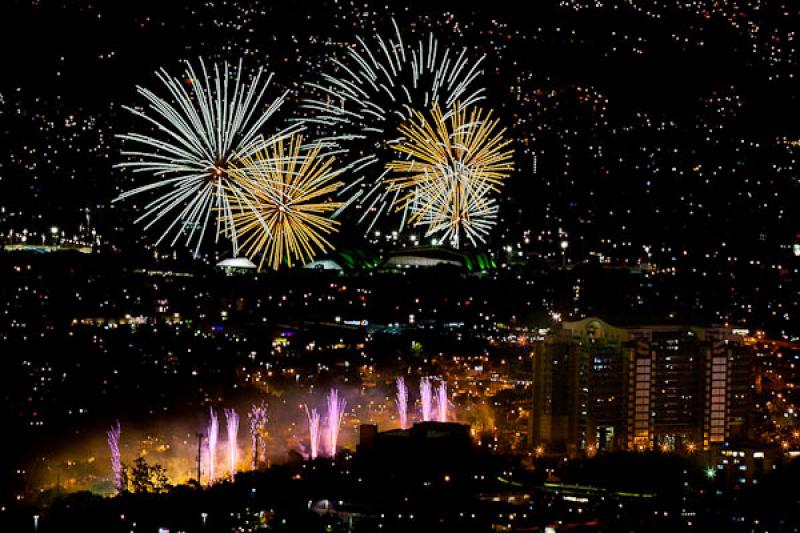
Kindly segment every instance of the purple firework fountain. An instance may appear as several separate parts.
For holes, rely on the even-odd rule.
[[[208,461],[209,485],[213,483],[215,478],[215,466],[218,438],[219,430],[218,419],[217,415],[213,408],[210,408],[210,420],[208,428]]]
[[[396,378],[397,389],[396,398],[396,402],[401,429],[405,429],[407,426],[408,417],[407,416],[408,396],[408,392],[403,376]]]
[[[264,437],[265,429],[268,420],[266,403],[262,401],[258,404],[252,404],[249,416],[249,426],[251,438],[252,450],[252,469],[257,468],[262,459],[262,455],[266,454]]]
[[[121,432],[121,426],[118,420],[113,424],[107,432],[107,439],[111,454],[111,461],[115,487],[118,494],[122,494],[121,462],[119,448],[119,444]]]
[[[437,390],[437,398],[438,418],[439,422],[448,422],[448,400],[447,385],[446,381],[442,380],[439,384]]]
[[[316,409],[311,409],[310,412],[306,405],[306,411],[308,419],[310,442],[310,458],[315,460],[318,456],[320,439],[320,416]]]
[[[339,392],[335,389],[331,389],[328,395],[327,401],[328,419],[328,442],[331,457],[335,457],[336,453],[340,428],[346,405],[346,400],[339,397]]]
[[[237,456],[238,454],[237,442],[239,423],[239,417],[235,410],[226,408],[224,411],[226,417],[228,446],[229,464],[229,471],[232,479],[236,471]]]
[[[422,413],[423,421],[431,421],[433,410],[432,385],[429,377],[423,377],[420,381],[420,393],[422,405]]]

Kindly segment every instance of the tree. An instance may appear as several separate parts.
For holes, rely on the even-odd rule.
[[[143,457],[139,457],[135,460],[128,477],[133,493],[154,492],[165,492],[169,487],[167,472],[160,464],[149,465]]]

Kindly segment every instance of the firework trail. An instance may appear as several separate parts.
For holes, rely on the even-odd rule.
[[[310,458],[315,460],[318,456],[320,440],[320,416],[316,409],[312,409],[309,411],[308,406],[305,407],[308,420],[310,443]]]
[[[121,494],[123,490],[121,472],[121,463],[119,447],[121,432],[121,426],[118,420],[113,424],[107,432],[107,440],[111,455],[111,461],[115,487],[118,494]]]
[[[305,264],[314,258],[318,251],[325,251],[333,248],[326,236],[338,231],[338,222],[326,217],[344,204],[326,199],[344,184],[336,179],[340,172],[332,168],[334,157],[319,157],[319,144],[301,154],[303,135],[291,135],[287,148],[281,140],[233,163],[228,173],[234,186],[228,190],[231,216],[229,229],[232,236],[240,235],[242,242],[242,251],[252,259],[260,255],[259,271],[266,260],[270,268],[277,270],[283,262],[291,266],[296,261]]]
[[[266,403],[262,401],[258,404],[252,404],[249,416],[249,426],[252,448],[252,468],[256,469],[261,460],[261,456],[266,454],[266,444],[264,439],[264,435],[268,419],[267,416],[267,408]]]
[[[439,422],[448,422],[448,401],[447,384],[444,380],[440,381],[436,391],[438,415]]]
[[[332,61],[336,74],[323,73],[321,82],[307,84],[316,95],[303,101],[302,107],[308,111],[310,117],[302,119],[304,123],[316,125],[325,135],[322,139],[332,151],[346,154],[351,161],[348,174],[355,178],[343,190],[362,212],[359,223],[369,218],[368,233],[382,215],[389,211],[392,201],[383,181],[389,171],[381,168],[390,156],[389,148],[400,141],[394,135],[399,124],[412,117],[414,109],[428,109],[436,103],[448,109],[458,100],[467,107],[483,99],[484,88],[476,88],[483,56],[473,63],[468,57],[466,47],[457,52],[440,43],[433,35],[406,44],[396,23],[393,21],[395,36],[387,39],[376,33],[371,45],[358,36],[357,46],[348,48],[345,58]]]
[[[216,220],[216,240],[225,229],[231,214],[230,195],[222,193],[235,187],[228,178],[227,167],[236,155],[248,154],[259,149],[265,142],[260,132],[283,103],[286,93],[276,98],[264,109],[264,96],[272,77],[259,68],[249,82],[244,80],[241,60],[237,68],[224,63],[215,65],[209,70],[201,59],[199,74],[188,61],[183,77],[172,77],[162,68],[156,75],[166,89],[163,97],[145,88],[138,87],[138,92],[148,104],[144,111],[126,106],[126,110],[144,121],[152,132],[118,135],[132,147],[121,152],[128,160],[116,166],[152,176],[154,181],[124,192],[114,202],[148,192],[155,192],[159,195],[144,206],[144,210],[135,222],[147,221],[145,231],[164,218],[168,225],[158,239],[158,245],[173,232],[172,247],[186,233],[186,247],[196,241],[194,253],[198,254],[212,215]],[[238,245],[235,232],[230,231],[234,254],[238,254]],[[270,141],[288,135],[290,130],[281,130]]]
[[[432,384],[429,377],[423,377],[420,381],[420,394],[422,405],[422,417],[425,422],[432,420],[433,406]]]
[[[339,433],[346,405],[346,400],[339,397],[339,392],[335,389],[331,389],[327,398],[328,424],[328,442],[331,457],[335,457],[337,448]]]
[[[217,413],[210,406],[210,421],[208,427],[208,460],[209,486],[215,481],[215,467],[217,448],[219,429]]]
[[[239,417],[235,410],[225,408],[224,413],[226,418],[228,446],[229,466],[230,477],[233,478],[236,471],[236,467],[238,452],[237,440],[239,424]]]
[[[401,429],[406,429],[408,420],[407,414],[408,400],[408,391],[403,376],[396,378],[397,392],[395,401],[397,406]]]
[[[437,104],[433,106],[429,116],[415,110],[414,118],[401,125],[398,130],[404,139],[392,148],[402,159],[392,161],[386,166],[395,176],[387,180],[389,190],[398,193],[394,202],[395,209],[408,215],[408,225],[426,228],[426,236],[438,235],[456,248],[460,246],[462,235],[474,245],[484,241],[489,231],[496,223],[498,208],[492,194],[498,193],[513,169],[513,152],[509,147],[510,141],[503,137],[505,130],[497,131],[498,121],[491,119],[491,111],[485,117],[481,109],[474,109],[468,114],[463,106],[456,104],[449,116],[445,116]]]

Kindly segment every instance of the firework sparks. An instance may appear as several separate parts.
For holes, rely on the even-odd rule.
[[[121,426],[118,420],[113,424],[107,432],[107,440],[111,455],[112,473],[113,471],[115,488],[118,494],[121,494],[123,490],[121,471],[122,468],[119,447],[121,432]]]
[[[265,146],[254,154],[237,161],[229,170],[234,185],[231,189],[231,230],[242,237],[242,251],[251,258],[260,255],[259,269],[267,262],[271,268],[278,269],[284,261],[291,267],[295,261],[303,264],[313,259],[318,251],[333,249],[326,237],[336,231],[339,223],[325,216],[341,207],[342,203],[327,201],[326,197],[334,193],[342,186],[342,182],[334,180],[340,173],[332,168],[334,157],[319,157],[321,147],[318,145],[301,154],[302,135],[292,135],[286,148],[282,139],[277,140],[273,146]]]
[[[312,116],[303,120],[331,133],[323,139],[329,148],[348,154],[352,161],[348,167],[355,178],[342,192],[358,187],[358,191],[349,193],[362,212],[359,222],[371,218],[367,232],[388,209],[391,203],[384,179],[389,171],[380,168],[390,154],[389,148],[400,140],[392,137],[398,124],[412,117],[414,109],[426,109],[437,103],[449,109],[457,100],[468,106],[483,99],[484,88],[476,88],[476,80],[482,73],[480,67],[483,57],[472,63],[464,47],[459,53],[441,44],[431,35],[407,46],[394,20],[395,37],[386,39],[376,33],[371,45],[361,38],[357,39],[358,45],[348,49],[345,59],[332,61],[338,74],[322,73],[322,82],[308,84],[318,95],[304,101],[303,106]]]
[[[397,392],[395,401],[397,406],[401,429],[405,429],[407,427],[408,419],[407,415],[408,401],[408,391],[403,376],[396,378]]]
[[[239,417],[235,410],[225,408],[224,413],[226,418],[229,462],[229,472],[232,479],[235,475],[238,456],[238,447],[237,443],[239,423]]]
[[[420,394],[422,405],[422,417],[425,422],[432,420],[433,410],[433,397],[431,380],[427,376],[420,379]]]
[[[436,392],[438,416],[439,422],[448,422],[448,400],[447,383],[444,381],[440,381]]]
[[[496,223],[498,208],[495,199],[490,196],[492,190],[490,185],[478,182],[468,177],[449,177],[444,179],[422,183],[413,191],[413,200],[409,203],[408,210],[415,226],[424,228],[426,237],[437,235],[441,242],[448,243],[458,249],[462,242],[462,234],[474,247],[485,240],[491,229]]]
[[[498,192],[513,169],[513,151],[508,148],[510,141],[503,138],[505,130],[497,132],[498,120],[491,120],[491,112],[484,117],[482,110],[474,109],[468,113],[464,106],[456,104],[448,119],[436,104],[430,112],[431,121],[424,113],[414,111],[414,118],[400,126],[399,131],[405,139],[392,148],[406,159],[392,161],[386,168],[397,175],[389,180],[388,190],[398,193],[394,204],[396,209],[408,214],[408,224],[426,228],[426,236],[437,235],[459,248],[463,235],[474,245],[483,241],[496,220],[498,208],[492,194]]]
[[[310,458],[315,459],[318,457],[320,440],[320,415],[316,409],[311,409],[310,412],[306,405],[306,411],[308,422],[310,441]]]
[[[215,481],[215,468],[217,448],[219,429],[217,413],[215,412],[213,408],[210,408],[210,419],[208,427],[208,462],[209,484],[210,485]]]
[[[252,405],[249,415],[249,427],[251,439],[252,451],[252,468],[256,469],[260,463],[265,459],[266,447],[265,436],[267,419],[267,407],[264,401]]]
[[[136,222],[148,221],[143,228],[148,229],[162,219],[171,220],[159,238],[157,244],[173,233],[172,246],[185,234],[187,247],[196,239],[195,254],[199,253],[212,213],[216,213],[216,235],[218,239],[231,212],[230,195],[222,193],[232,187],[225,170],[236,154],[248,154],[260,148],[264,141],[260,134],[266,123],[281,106],[286,94],[276,97],[262,112],[262,101],[272,78],[260,68],[249,82],[242,80],[242,62],[235,68],[226,63],[216,64],[209,70],[201,59],[199,73],[187,61],[184,77],[172,77],[163,69],[156,74],[166,89],[167,99],[139,86],[138,91],[148,104],[144,111],[125,106],[129,112],[147,122],[154,130],[153,134],[131,133],[118,136],[135,147],[121,152],[130,159],[117,166],[151,174],[156,180],[123,193],[115,201],[158,190],[159,195],[147,204]],[[236,234],[231,232],[234,254],[238,253]],[[275,138],[280,138],[289,132],[283,129]]]
[[[328,442],[331,457],[335,457],[337,448],[339,433],[346,405],[346,400],[339,397],[339,392],[335,389],[331,389],[327,398],[328,424]]]

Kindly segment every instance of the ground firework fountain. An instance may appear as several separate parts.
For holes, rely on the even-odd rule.
[[[267,420],[267,413],[266,402],[262,402],[252,405],[249,415],[249,425],[252,448],[252,468],[257,468],[262,459],[261,456],[266,454],[264,437],[266,429]]]
[[[423,377],[420,381],[420,394],[422,405],[422,415],[423,421],[429,421],[432,419],[433,409],[432,385],[429,377]]]
[[[328,395],[327,401],[328,417],[328,442],[331,457],[335,457],[337,448],[338,439],[341,423],[343,418],[346,405],[346,400],[339,397],[339,392],[335,389],[331,389]]]
[[[397,378],[396,383],[397,385],[396,402],[401,429],[405,429],[407,426],[408,416],[407,418],[408,392],[403,376]]]
[[[437,390],[437,400],[438,418],[439,422],[448,422],[448,400],[447,385],[446,381],[442,380],[439,384]]]
[[[310,412],[306,405],[306,412],[308,419],[310,442],[310,458],[315,460],[318,456],[320,437],[320,416],[316,409],[311,409]]]
[[[119,448],[119,444],[121,432],[121,426],[118,420],[107,432],[107,439],[111,454],[111,461],[115,487],[118,494],[122,492],[121,462]]]
[[[229,471],[232,479],[236,470],[237,457],[238,453],[237,442],[239,423],[239,417],[235,410],[226,408],[224,411],[226,417],[228,446],[229,466]]]
[[[212,484],[215,478],[215,465],[219,428],[217,415],[213,408],[210,408],[210,420],[208,428],[208,462],[209,484]]]

